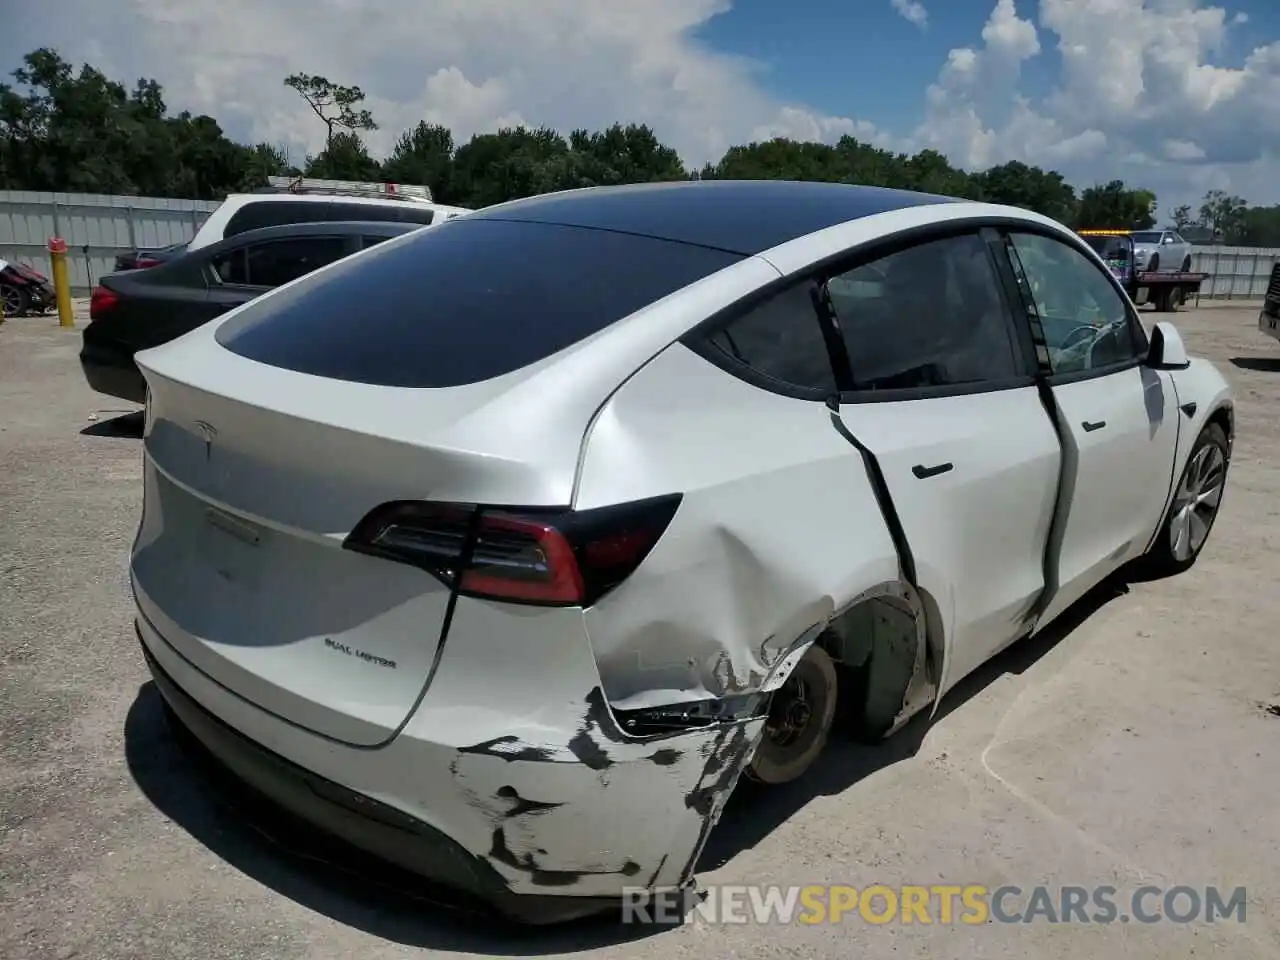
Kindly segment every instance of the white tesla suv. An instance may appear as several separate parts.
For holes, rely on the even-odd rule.
[[[880,189],[820,183],[704,182],[589,189],[514,201],[387,242],[276,290],[137,360],[147,379],[144,511],[130,563],[140,641],[173,723],[254,791],[328,834],[531,922],[604,910],[634,888],[680,892],[741,773],[771,784],[803,775],[839,716],[868,738],[887,736],[1002,648],[1041,629],[1098,582],[1133,560],[1173,573],[1194,563],[1219,509],[1233,440],[1232,394],[1212,364],[1188,358],[1175,328],[1161,321],[1148,338],[1129,299],[1093,251],[1062,225],[1024,210]]]

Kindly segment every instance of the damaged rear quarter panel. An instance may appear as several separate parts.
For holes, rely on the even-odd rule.
[[[213,682],[155,636],[146,643],[162,668],[188,696],[258,745],[315,774],[397,810],[445,834],[519,895],[620,897],[626,887],[678,887],[685,882],[746,761],[758,743],[764,721],[756,719],[646,739],[628,737],[618,729],[605,701],[579,608],[528,608],[465,598],[459,602],[431,689],[400,735],[384,748],[366,751],[338,745],[278,719]],[[414,844],[413,833],[404,833],[404,844]]]
[[[429,695],[397,743],[452,743],[447,772],[426,782],[422,815],[439,815],[442,798],[466,808],[439,825],[474,854],[488,861],[516,893],[617,897],[625,886],[676,887],[687,881],[700,850],[760,737],[764,722],[759,718],[660,737],[633,738],[619,729],[606,702],[579,608],[532,608],[464,598],[458,603],[441,664]]]
[[[584,615],[607,698],[615,708],[636,708],[758,691],[772,666],[809,627],[823,623],[869,586],[899,578],[897,557],[858,452],[834,430],[824,404],[775,395],[740,381],[676,343],[625,384],[602,409],[587,440],[575,506],[582,509],[674,492],[685,496],[670,527],[637,571]]]
[[[696,861],[763,729],[760,718],[644,741],[625,738],[613,721],[600,688],[595,688],[585,697],[582,723],[568,744],[573,759],[531,758],[528,747],[517,742],[461,748],[450,766],[453,782],[473,810],[488,821],[488,847],[478,850],[517,892],[617,897],[624,887],[677,888],[691,880]]]

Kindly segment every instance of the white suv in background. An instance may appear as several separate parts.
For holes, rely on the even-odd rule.
[[[467,209],[438,204],[426,200],[297,193],[229,194],[200,227],[185,250],[194,250],[253,229],[306,222],[343,221],[378,221],[413,222],[428,225],[471,212]]]

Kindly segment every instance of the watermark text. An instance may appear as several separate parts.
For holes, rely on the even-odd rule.
[[[715,924],[814,925],[856,922],[871,924],[935,925],[1030,924],[1196,923],[1245,922],[1247,894],[1245,887],[1142,886],[1127,892],[1112,886],[989,886],[974,884],[889,885],[875,884],[859,888],[847,885],[774,886],[766,885],[712,885],[696,896],[688,891],[651,891],[635,888],[624,891],[623,920],[628,923],[677,924],[690,921]]]

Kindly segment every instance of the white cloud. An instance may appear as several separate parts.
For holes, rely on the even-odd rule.
[[[1193,141],[1182,139],[1165,139],[1164,144],[1164,156],[1170,160],[1177,161],[1196,161],[1204,159],[1206,155],[1202,147]]]
[[[1028,20],[1019,18],[1014,0],[998,0],[981,32],[982,48],[967,47],[951,49],[935,83],[926,90],[926,120],[915,133],[915,143],[942,151],[965,166],[983,168],[1003,161],[1006,148],[996,128],[1020,121],[1027,125],[1032,119],[1023,115],[1027,106],[1016,98],[1022,63],[1041,51],[1036,27]]]
[[[106,5],[97,0],[64,0],[55,18],[38,7],[25,29],[37,44],[54,41],[66,57],[87,59],[84,37],[95,36],[112,56],[93,60],[118,76],[152,75],[163,84],[170,107],[211,113],[235,136],[291,144],[295,155],[322,146],[324,129],[281,80],[294,71],[321,74],[336,82],[359,84],[381,129],[367,138],[373,154],[386,153],[401,131],[423,119],[448,125],[460,140],[510,124],[547,125],[566,132],[577,127],[598,128],[618,120],[648,123],[691,164],[701,165],[757,131],[831,138],[866,125],[779,100],[765,92],[757,81],[760,64],[713,51],[695,37],[696,29],[730,8],[730,0],[649,0],[634,3],[591,0],[438,0],[417,4],[371,0],[133,0]]]
[[[982,32],[982,37],[989,54],[1009,63],[1018,63],[1039,53],[1040,46],[1036,29],[1031,22],[1018,17],[1014,0],[998,0]]]
[[[892,7],[898,14],[911,23],[924,29],[928,22],[928,12],[924,5],[918,0],[891,0]]]
[[[1280,153],[1280,41],[1256,48],[1237,65],[1223,65],[1229,32],[1249,19],[1197,0],[1039,0],[1038,30],[1029,15],[1034,5],[1023,0],[1028,15],[1021,15],[1014,0],[998,0],[981,34],[982,45],[952,50],[928,92],[926,121],[915,134],[913,142],[938,148],[962,165],[980,167],[1012,159],[1056,167],[1079,184],[1120,178],[1155,189],[1163,200],[1191,201],[1212,182],[1271,203],[1280,200],[1274,157]],[[1056,87],[1047,97],[1031,103],[1019,94],[1023,65],[1039,55],[1044,44],[1055,46],[1063,64]],[[1271,183],[1261,172],[1270,168]]]
[[[872,124],[866,121],[855,121],[845,117],[822,116],[800,107],[783,106],[772,121],[756,126],[747,137],[747,141],[762,141],[780,137],[804,141],[832,142],[845,135],[850,135],[862,142],[886,148],[895,144],[895,138],[879,130]]]
[[[509,124],[597,128],[617,120],[647,122],[693,166],[717,158],[732,144],[778,136],[832,141],[845,134],[892,149],[936,148],[964,167],[978,168],[1015,159],[1058,169],[1078,184],[1120,178],[1152,187],[1166,204],[1191,201],[1216,186],[1265,202],[1280,202],[1280,42],[1260,43],[1250,18],[1205,0],[992,0],[984,23],[973,25],[972,42],[950,51],[920,99],[923,122],[895,130],[877,128],[857,116],[856,104],[874,102],[875,92],[857,87],[843,116],[773,96],[760,84],[761,64],[713,51],[697,38],[701,26],[729,9],[731,0],[538,0],[439,0],[416,4],[392,0],[64,0],[59,6],[34,5],[0,41],[5,60],[47,43],[75,61],[88,60],[115,77],[153,76],[164,85],[170,108],[211,113],[237,138],[289,143],[294,156],[321,146],[324,129],[281,80],[297,70],[361,85],[382,128],[368,139],[374,154],[386,153],[400,132],[422,119],[448,125],[460,140]],[[1026,95],[1025,73],[1061,62],[1047,96]],[[923,3],[892,0],[900,15],[922,26],[930,21]]]

